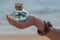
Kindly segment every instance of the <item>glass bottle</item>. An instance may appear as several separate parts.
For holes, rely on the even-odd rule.
[[[16,3],[15,5],[15,9],[16,9],[11,15],[10,13],[11,18],[17,21],[22,22],[27,20],[29,16],[29,13],[28,12],[24,10],[23,5],[22,3]]]

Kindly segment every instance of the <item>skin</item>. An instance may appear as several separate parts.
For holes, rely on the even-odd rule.
[[[60,30],[55,28],[52,28],[54,29],[50,31],[46,36],[51,40],[60,40]]]
[[[17,21],[12,19],[7,15],[6,17],[9,23],[15,27],[20,29],[24,29],[33,25],[41,31],[45,30],[44,29],[44,25],[42,21],[35,17],[30,15],[29,19],[26,21],[22,23],[17,22]],[[60,30],[55,28],[52,29],[54,30],[48,31],[50,32],[46,35],[44,36],[46,36],[51,40],[60,40]]]

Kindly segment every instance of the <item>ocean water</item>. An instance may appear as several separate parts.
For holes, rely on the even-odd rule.
[[[29,34],[37,34],[36,30],[37,32],[37,28],[34,27],[36,26],[32,26],[28,28],[24,29],[20,29],[16,28],[8,23],[7,18],[6,20],[6,16],[7,14],[11,14],[13,12],[15,3],[23,3],[24,5],[25,10],[27,10],[31,15],[35,16],[41,20],[44,21],[42,20],[49,21],[53,24],[53,27],[60,29],[60,0],[0,0],[0,35],[8,35],[12,34],[10,35],[17,34],[24,34],[22,35]]]

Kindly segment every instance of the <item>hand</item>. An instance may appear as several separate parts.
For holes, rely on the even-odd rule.
[[[13,19],[8,15],[6,17],[9,23],[14,26],[18,28],[23,29],[30,26],[34,24],[35,20],[34,22],[35,19],[33,18],[35,17],[30,15],[28,19],[29,20],[25,20],[27,21],[21,23]]]
[[[32,25],[33,25],[41,31],[44,31],[44,26],[43,22],[39,19],[33,16],[29,15],[28,21],[27,19],[26,21],[21,23],[9,17],[11,16],[7,15],[6,17],[9,23],[15,27],[22,29],[26,28]]]

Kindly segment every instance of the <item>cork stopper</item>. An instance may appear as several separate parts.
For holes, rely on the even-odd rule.
[[[16,3],[15,5],[15,9],[18,10],[22,10],[23,8],[23,4],[21,3]]]

